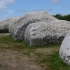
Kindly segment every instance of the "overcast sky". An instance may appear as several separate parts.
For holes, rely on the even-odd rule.
[[[58,13],[63,15],[70,14],[70,0],[0,0],[0,20],[4,20],[5,19],[14,17],[21,16],[28,12],[33,11],[44,11],[42,10],[46,11],[51,14],[57,14]]]

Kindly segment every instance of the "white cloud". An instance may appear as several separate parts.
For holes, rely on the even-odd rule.
[[[57,0],[51,0],[50,3],[55,4],[59,1]]]
[[[18,9],[19,12],[27,12],[29,11],[19,8],[21,9]]]
[[[14,2],[14,0],[0,0],[0,11],[3,11],[6,7],[7,9],[7,5]]]
[[[13,14],[14,12],[14,10],[9,10],[8,12],[9,14]]]

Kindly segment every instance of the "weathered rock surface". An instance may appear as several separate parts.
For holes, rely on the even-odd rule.
[[[64,39],[61,45],[59,53],[59,57],[66,63],[69,65],[70,65],[70,30]]]
[[[18,18],[13,18],[5,20],[0,22],[0,33],[5,32],[9,32],[9,24],[14,22],[15,21],[21,17],[16,17]]]
[[[70,29],[70,22],[61,20],[57,20],[53,21],[49,21],[51,22],[47,21],[47,22],[44,21],[36,23],[33,23],[29,25],[28,26],[25,31],[24,38],[24,40],[30,44],[30,46],[40,45],[50,43],[61,43],[63,39],[66,35],[67,33]]]
[[[2,25],[3,27],[0,26],[0,29],[2,29],[6,28],[7,30],[8,26],[5,27],[3,25],[5,24],[6,26],[11,19],[6,19],[8,20],[0,21],[0,25]]]
[[[9,27],[9,31],[12,36],[15,40],[23,40],[24,38],[24,33],[26,29],[26,28],[29,24],[39,22],[44,21],[48,22],[46,21],[59,20],[55,18],[46,12],[42,11],[39,12],[30,12],[25,15],[19,19],[15,22],[10,24]]]
[[[9,32],[9,24],[12,23],[13,23],[21,17],[16,17],[18,18],[13,18],[2,21],[0,21],[0,33],[5,32]]]
[[[8,32],[9,27],[8,29],[9,26],[9,23],[8,22],[12,19],[8,19],[8,20],[1,21],[0,24],[0,33],[4,31]]]

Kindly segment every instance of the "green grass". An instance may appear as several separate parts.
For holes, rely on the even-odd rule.
[[[8,36],[4,36],[2,37],[1,35],[0,40],[0,44],[3,44],[3,47],[0,47],[0,48],[5,49],[18,49],[18,50],[26,48],[26,47],[29,48],[28,44],[24,41],[15,41],[9,34]]]
[[[7,36],[0,36],[0,48],[1,52],[3,50],[12,50],[17,51],[24,56],[28,56],[28,58],[33,59],[35,59],[33,61],[35,62],[45,70],[70,70],[70,66],[69,66],[62,61],[59,57],[59,52],[60,44],[49,44],[40,46],[36,46],[32,47],[28,45],[25,41],[16,41],[9,35]]]
[[[49,68],[51,68],[53,70],[69,70],[70,68],[70,66],[69,66],[65,63],[59,58],[59,53],[57,52],[54,53],[56,54],[51,55],[51,57],[47,59],[43,59],[42,61],[44,62],[48,62],[49,66]]]

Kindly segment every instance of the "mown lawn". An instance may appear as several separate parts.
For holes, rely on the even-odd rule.
[[[10,35],[2,36],[1,34],[0,39],[0,58],[3,58],[1,59],[0,60],[1,61],[3,62],[0,62],[0,70],[9,70],[10,67],[10,70],[17,70],[15,69],[19,70],[23,70],[23,67],[24,65],[24,70],[70,70],[70,66],[69,66],[62,61],[59,57],[59,54],[60,44],[49,44],[40,46],[36,46],[32,47],[28,45],[25,41],[15,41]],[[25,57],[29,60],[27,62],[25,58],[23,62],[22,60],[24,56]],[[30,66],[32,66],[29,64],[33,63],[31,64],[35,66],[31,68]],[[24,62],[25,60],[26,62],[26,64],[23,64]],[[22,59],[20,60],[19,56],[20,58],[20,55]],[[23,66],[22,65],[22,68],[20,63],[22,63]],[[16,59],[18,59],[19,58],[18,62]],[[15,53],[16,51],[17,53],[16,54]],[[13,55],[13,57],[11,57],[12,55]],[[12,64],[10,64],[11,61]],[[27,65],[28,68],[26,68]],[[16,64],[19,63],[18,65]],[[14,54],[16,55],[14,56],[14,55]],[[13,64],[12,62],[13,60]],[[12,54],[11,53],[12,51]],[[16,57],[18,58],[15,58]],[[29,69],[30,68],[32,69]]]

